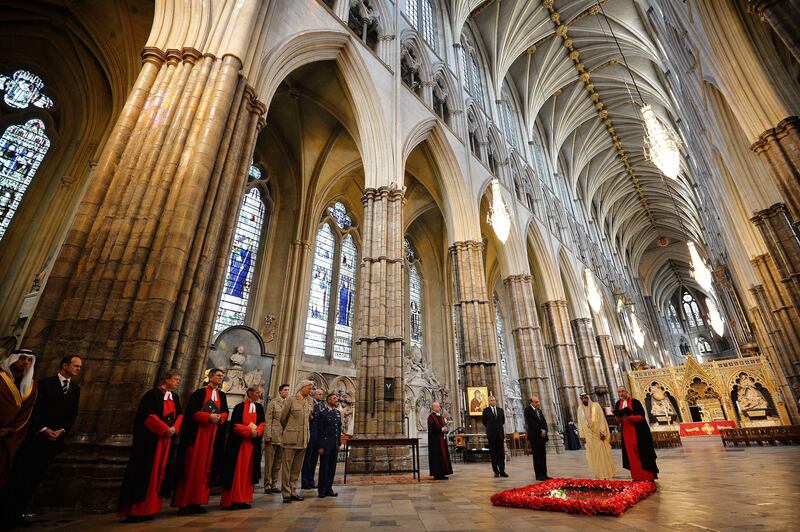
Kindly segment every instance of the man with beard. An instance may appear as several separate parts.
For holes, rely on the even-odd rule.
[[[12,464],[17,451],[24,439],[28,430],[30,418],[37,396],[37,387],[33,377],[35,362],[35,355],[32,351],[24,349],[14,351],[4,360],[0,364],[0,489],[5,486],[10,476]]]
[[[435,401],[432,406],[432,411],[427,420],[428,432],[428,442],[429,466],[430,474],[437,480],[448,480],[447,476],[453,473],[449,452],[446,439],[447,429],[445,418],[441,414],[441,404]]]
[[[209,381],[207,386],[198,389],[190,396],[185,413],[185,420],[178,453],[178,466],[183,468],[181,472],[173,500],[171,506],[179,508],[179,515],[206,513],[207,509],[202,506],[208,504],[212,474],[216,469],[216,460],[220,458],[224,441],[224,425],[229,415],[226,394],[220,390],[224,375],[221,369],[213,368],[208,373]]]
[[[179,397],[176,391],[181,381],[181,374],[179,370],[173,369],[166,372],[161,385],[156,387],[145,393],[140,402],[135,418],[133,432],[133,446],[119,498],[118,516],[126,518],[126,522],[138,522],[152,519],[162,508],[162,497],[171,491],[176,440],[183,421],[182,410]]]
[[[621,420],[622,428],[621,432],[622,446],[623,467],[631,472],[632,481],[653,481],[658,478],[658,469],[656,463],[656,455],[650,429],[646,419],[644,408],[639,401],[631,397],[625,387],[618,387],[618,393],[620,398],[615,405],[614,415]]]
[[[247,388],[245,401],[235,406],[230,417],[229,430],[222,472],[222,484],[223,490],[220,503],[222,508],[235,510],[250,508],[253,500],[254,486],[260,479],[261,444],[265,425],[265,416],[261,400],[261,386],[255,385]]]
[[[612,479],[616,468],[611,454],[610,433],[604,413],[600,405],[592,401],[587,393],[580,393],[581,405],[578,410],[578,428],[580,437],[585,446],[588,465],[593,470],[595,479]]]

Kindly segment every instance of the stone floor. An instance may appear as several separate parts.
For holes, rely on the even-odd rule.
[[[684,440],[684,447],[659,451],[660,477],[657,494],[640,502],[620,517],[592,517],[491,506],[488,498],[495,492],[533,483],[531,457],[517,455],[508,464],[509,479],[494,479],[489,464],[455,464],[455,473],[449,481],[382,485],[338,486],[339,498],[318,499],[311,490],[306,501],[282,505],[280,495],[257,495],[252,509],[235,512],[218,511],[218,506],[212,505],[208,515],[179,517],[170,509],[156,520],[145,524],[122,524],[112,515],[49,514],[41,517],[34,529],[155,531],[179,528],[198,530],[242,529],[272,531],[318,530],[344,532],[362,529],[387,530],[529,530],[570,531],[579,529],[672,530],[800,530],[800,447],[723,448],[718,438]],[[583,450],[548,456],[550,476],[581,478],[589,475]],[[620,468],[616,478],[627,479],[627,471],[622,470],[619,451],[613,451]]]

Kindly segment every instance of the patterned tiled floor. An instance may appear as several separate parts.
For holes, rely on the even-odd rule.
[[[620,517],[590,517],[492,506],[488,498],[494,493],[533,482],[531,457],[515,456],[508,465],[509,479],[494,479],[489,464],[455,464],[455,474],[449,481],[382,485],[338,486],[339,498],[318,499],[312,490],[305,501],[282,505],[280,495],[257,495],[253,509],[234,512],[220,511],[214,504],[208,515],[179,517],[170,509],[156,520],[145,524],[122,524],[112,515],[49,514],[42,517],[38,528],[66,530],[164,530],[176,528],[199,530],[242,530],[287,531],[316,530],[342,532],[363,529],[388,530],[528,530],[571,531],[576,529],[675,530],[800,530],[800,446],[755,448],[723,449],[717,438],[684,440],[684,447],[659,451],[659,492],[640,502]],[[587,477],[588,473],[583,450],[548,456],[550,476]],[[613,451],[619,467],[617,478],[627,478],[627,471],[622,470],[619,451]]]

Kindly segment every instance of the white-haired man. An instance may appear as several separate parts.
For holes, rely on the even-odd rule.
[[[280,422],[283,428],[282,439],[282,450],[281,490],[284,504],[305,499],[297,493],[297,485],[301,472],[310,435],[309,424],[312,414],[312,400],[309,395],[314,385],[313,381],[306,379],[297,384],[295,397],[288,397],[281,412]]]

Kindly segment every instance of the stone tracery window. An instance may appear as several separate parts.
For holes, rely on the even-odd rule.
[[[478,56],[478,51],[474,43],[474,39],[466,33],[464,33],[461,40],[462,54],[462,74],[464,82],[464,86],[468,93],[483,106],[483,90],[480,72],[481,72],[480,63]]]
[[[446,124],[450,125],[451,117],[448,101],[449,93],[443,78],[443,74],[441,73],[434,77],[433,92],[433,107],[434,111]]]
[[[352,359],[352,349],[356,295],[356,271],[358,256],[358,249],[353,232],[353,222],[342,202],[337,202],[326,209],[322,224],[317,232],[312,267],[307,318],[304,342],[304,353],[309,356],[320,357],[328,357],[337,360],[348,361]]]
[[[700,310],[695,300],[689,292],[685,291],[683,294],[683,310],[690,327],[704,326],[704,322],[700,312]]]
[[[0,74],[0,92],[4,93],[3,100],[10,107],[20,109],[24,109],[31,105],[44,109],[50,109],[53,105],[52,99],[43,94],[44,84],[40,77],[26,70],[17,70],[10,77]]]
[[[705,337],[701,336],[697,337],[696,341],[698,348],[699,354],[711,354],[712,350],[710,343]]]
[[[508,366],[507,353],[505,342],[505,331],[504,322],[500,310],[500,306],[499,297],[495,291],[493,295],[493,300],[495,312],[495,321],[498,346],[498,350],[500,357],[501,374],[504,381],[508,380],[510,375]]]
[[[419,96],[422,97],[422,85],[419,72],[420,72],[421,62],[419,52],[414,45],[412,41],[405,41],[401,46],[401,79],[405,85]]]
[[[214,336],[230,326],[245,324],[246,315],[261,238],[267,211],[261,187],[253,186],[243,197],[226,271],[223,292],[220,299],[213,329]],[[252,165],[249,174],[253,175],[252,169],[256,168],[260,177],[260,169]]]
[[[668,316],[671,329],[674,333],[680,333],[681,331],[680,322],[677,311],[674,305],[670,302],[668,310]]]
[[[504,90],[503,97],[499,105],[506,138],[507,142],[514,147],[518,146],[516,115],[515,110],[512,103],[511,96],[508,90]]]
[[[50,146],[50,141],[45,132],[44,123],[38,119],[31,119],[24,124],[8,126],[0,137],[0,239],[2,239],[25,193]]]

